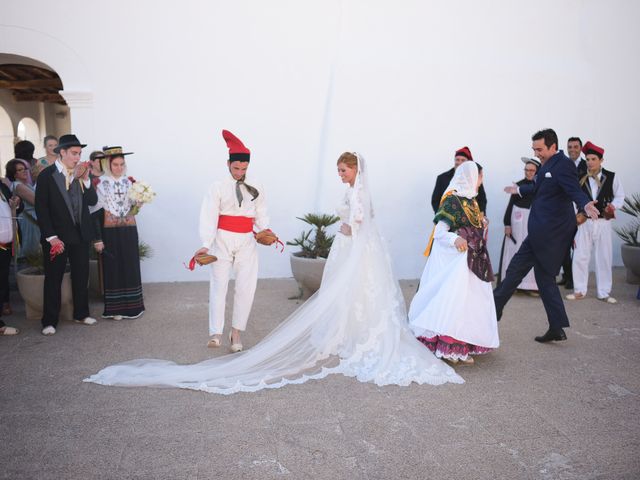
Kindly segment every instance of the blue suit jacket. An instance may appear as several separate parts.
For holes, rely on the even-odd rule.
[[[573,202],[582,210],[590,200],[580,187],[575,165],[561,150],[542,165],[537,174],[534,184],[521,187],[519,192],[523,194],[533,192],[534,196],[530,212],[528,224],[528,239],[537,260],[544,270],[553,275],[558,273],[564,258],[576,233],[577,227]]]

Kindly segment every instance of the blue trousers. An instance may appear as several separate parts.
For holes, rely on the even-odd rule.
[[[533,267],[534,273],[540,296],[544,306],[550,328],[555,329],[569,327],[569,322],[561,295],[556,282],[556,276],[542,266],[534,254],[528,238],[526,238],[508,266],[503,282],[493,291],[496,310],[498,317],[502,314],[502,310],[511,297],[522,280]],[[557,269],[551,269],[551,271],[559,272],[560,264]]]

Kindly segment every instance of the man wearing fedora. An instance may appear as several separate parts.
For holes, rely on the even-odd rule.
[[[61,285],[68,258],[71,266],[71,275],[73,299],[73,317],[75,322],[86,325],[94,325],[98,322],[89,315],[88,297],[89,245],[94,236],[94,231],[88,207],[97,203],[97,195],[89,179],[89,165],[79,164],[82,148],[87,145],[81,143],[75,135],[69,134],[60,137],[58,146],[54,150],[59,156],[55,163],[42,171],[38,178],[35,197],[35,205],[41,236],[45,274],[42,326],[44,335],[52,335],[56,333],[61,302]]]

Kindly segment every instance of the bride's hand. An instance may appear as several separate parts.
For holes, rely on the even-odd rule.
[[[347,236],[351,236],[352,234],[352,230],[349,224],[343,223],[340,228],[340,233],[341,233]]]
[[[454,245],[459,252],[464,252],[466,251],[468,247],[467,242],[464,238],[461,237],[457,237],[454,243]]]

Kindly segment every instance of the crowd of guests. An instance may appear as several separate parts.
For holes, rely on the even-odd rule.
[[[574,291],[564,297],[570,301],[586,298],[590,257],[593,252],[596,270],[596,298],[610,304],[617,303],[612,295],[612,240],[611,221],[625,199],[619,176],[603,167],[604,148],[576,137],[567,140],[568,159],[558,147],[557,136],[552,130],[543,130],[532,140],[541,146],[536,158],[522,157],[524,177],[506,191],[511,194],[503,218],[504,236],[497,276],[496,301],[480,301],[491,296],[490,282],[495,279],[486,247],[487,199],[482,180],[482,168],[474,159],[469,146],[455,150],[453,167],[438,176],[431,200],[436,223],[425,255],[431,256],[409,313],[409,322],[416,336],[440,357],[458,361],[470,361],[471,355],[490,351],[498,346],[498,335],[492,319],[499,319],[512,287],[536,297],[542,288],[543,303],[557,302],[549,288],[546,267],[533,268],[535,254],[528,255],[529,219],[532,206],[540,194],[538,175],[543,164],[550,160],[564,162],[560,173],[568,171],[573,180],[559,179],[567,202],[573,194],[576,227],[569,225],[568,230],[573,239],[560,254],[564,257],[562,278],[558,283]],[[43,334],[50,335],[56,332],[60,307],[60,285],[68,262],[71,269],[75,322],[93,326],[98,322],[89,315],[87,285],[90,247],[99,254],[104,294],[103,319],[138,318],[144,311],[135,216],[140,206],[127,195],[135,180],[127,176],[125,157],[131,154],[120,147],[108,147],[92,152],[88,163],[79,162],[83,144],[73,135],[64,135],[59,141],[48,135],[44,140],[46,156],[35,160],[33,144],[24,140],[15,145],[16,158],[7,163],[0,201],[3,224],[0,237],[0,295],[3,316],[11,312],[8,300],[8,276],[11,257],[21,258],[42,251],[45,272]],[[446,314],[453,308],[475,308],[481,303],[490,305],[483,328],[476,319],[478,330],[468,342],[469,328],[457,321],[474,315]],[[438,279],[451,276],[453,271],[459,271],[459,284],[467,286],[466,291],[454,290],[448,306],[441,300],[447,296],[433,294],[447,283]],[[460,265],[443,260],[452,245],[459,252],[473,251],[473,258]],[[514,263],[526,267],[517,273],[517,284],[501,289],[501,285]],[[0,319],[0,335],[15,335],[18,329],[7,326]],[[553,334],[540,337],[544,341],[564,339],[560,325]],[[544,178],[552,178],[548,163]],[[475,297],[478,301],[461,301],[462,297]],[[18,243],[13,237],[16,230],[20,232]],[[588,204],[596,208],[587,216]],[[439,318],[435,326],[431,318]]]
[[[433,231],[425,254],[428,258],[418,289],[409,309],[409,324],[417,338],[439,357],[454,363],[474,363],[472,355],[487,353],[499,345],[496,321],[501,319],[503,307],[516,289],[536,297],[541,291],[550,326],[545,334],[535,338],[539,342],[566,340],[563,328],[569,325],[555,279],[563,262],[563,277],[558,283],[574,289],[565,299],[577,301],[586,297],[591,252],[595,256],[596,298],[608,304],[618,303],[612,295],[612,242],[611,221],[624,201],[624,193],[618,175],[603,168],[604,149],[591,142],[582,143],[580,137],[570,137],[567,143],[568,158],[558,148],[558,137],[552,129],[536,132],[532,139],[536,158],[522,157],[524,177],[504,191],[511,193],[503,219],[504,229],[496,289],[492,292],[493,271],[486,247],[487,220],[486,215],[487,201],[482,182],[482,167],[474,161],[470,148],[465,146],[454,152],[454,167],[438,176],[431,200],[435,215]],[[534,237],[529,239],[530,212],[538,198]],[[468,253],[463,256],[456,255],[455,251]],[[544,163],[542,177],[537,178]]]
[[[92,152],[88,162],[80,162],[83,145],[75,135],[69,134],[59,138],[49,135],[44,138],[45,155],[37,160],[34,156],[35,147],[31,141],[19,141],[14,148],[16,158],[5,164],[5,175],[0,183],[0,285],[1,317],[12,313],[9,297],[9,274],[13,259],[18,270],[41,260],[44,276],[42,332],[45,336],[55,334],[58,325],[61,303],[61,285],[65,272],[70,270],[73,298],[73,320],[84,325],[95,325],[98,321],[90,315],[88,301],[89,260],[93,249],[97,254],[104,307],[102,317],[111,319],[136,318],[144,313],[137,230],[135,216],[142,205],[128,196],[135,179],[127,175],[125,157],[131,154],[116,146]],[[0,317],[0,336],[19,334],[19,329],[6,325]]]

